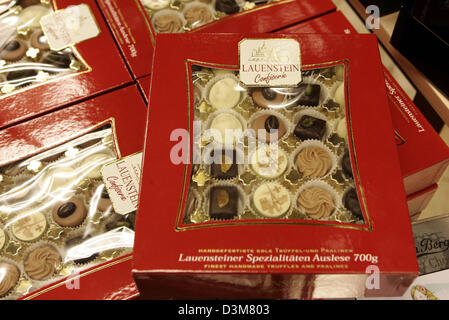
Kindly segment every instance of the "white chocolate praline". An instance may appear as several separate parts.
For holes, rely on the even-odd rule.
[[[280,148],[265,146],[259,148],[253,155],[251,161],[251,166],[254,171],[261,176],[267,178],[276,178],[283,174],[287,168],[288,161],[287,160],[287,155]]]
[[[16,238],[22,241],[32,241],[37,239],[43,234],[46,229],[47,223],[46,219],[43,213],[39,212],[30,212],[25,214],[20,218],[13,223],[11,227],[11,231]]]
[[[224,143],[224,142],[228,143],[235,142],[236,138],[240,137],[243,132],[243,128],[242,124],[239,119],[235,116],[231,114],[227,113],[221,113],[216,116],[212,121],[210,126],[211,132],[215,140],[219,142]]]
[[[33,5],[22,10],[20,14],[20,28],[26,28],[24,27],[33,28],[39,28],[40,26],[40,22],[42,18],[52,12],[48,9],[40,5]]]
[[[168,7],[169,3],[170,5],[170,0],[141,0],[142,4],[152,10],[159,10]]]
[[[334,96],[334,101],[340,105],[340,107],[345,107],[345,100],[344,87],[344,83],[342,83],[336,90]]]
[[[256,209],[260,214],[268,218],[277,218],[287,213],[291,205],[291,201],[289,193],[286,188],[278,184],[274,183],[264,183],[258,187],[254,193],[253,198],[253,202]]]
[[[241,94],[238,83],[235,79],[229,77],[220,80],[215,83],[211,88],[209,94],[209,99],[213,107],[217,109],[230,109],[236,106],[240,100]]]
[[[0,250],[2,249],[6,241],[6,236],[3,230],[1,228],[0,231]]]
[[[344,118],[340,120],[337,125],[337,135],[342,138],[345,139],[347,139],[347,130],[346,119]]]
[[[84,170],[82,171],[86,176],[87,177],[93,179],[97,179],[101,178],[101,170],[104,165],[114,159],[111,155],[103,153],[98,153],[100,154],[95,154],[90,156],[83,160],[81,167]]]

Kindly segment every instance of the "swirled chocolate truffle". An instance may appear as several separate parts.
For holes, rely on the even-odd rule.
[[[9,294],[11,291],[16,285],[18,281],[20,276],[20,272],[18,268],[14,265],[10,263],[4,262],[0,262],[0,298],[1,298]]]
[[[275,183],[269,182],[261,185],[256,189],[253,195],[253,202],[254,206],[258,213],[265,217],[270,218],[278,218],[287,213],[291,205],[291,201],[290,196],[288,190],[284,187],[280,185]]]
[[[332,159],[328,151],[320,147],[313,147],[307,147],[301,150],[298,154],[296,160],[296,165],[299,171],[305,176],[312,178],[319,178],[323,177],[328,173],[332,166]]]
[[[284,121],[275,115],[269,114],[264,114],[257,118],[252,122],[251,127],[255,132],[255,134],[258,140],[269,143],[281,139],[285,134],[287,130]]]
[[[277,108],[282,107],[285,96],[277,91],[276,89],[268,88],[257,88],[251,91],[251,96],[254,103],[258,106],[262,108]]]
[[[299,194],[297,201],[298,207],[306,214],[313,219],[324,219],[330,217],[335,209],[335,203],[331,193],[319,187],[311,187],[306,189]]]
[[[326,132],[326,121],[307,115],[303,115],[300,119],[294,130],[294,134],[301,140],[306,140],[310,139],[321,140]]]
[[[66,202],[60,203],[53,208],[52,216],[55,222],[61,226],[66,227],[74,227],[78,226],[83,222],[87,215],[87,211],[83,201],[77,198],[71,198]]]
[[[0,58],[9,61],[15,61],[19,60],[23,57],[24,57],[28,48],[25,42],[19,39],[15,39],[8,42],[1,48],[0,54]]]
[[[344,196],[343,202],[346,209],[350,211],[352,214],[358,218],[363,219],[363,215],[360,204],[358,200],[357,191],[353,188],[347,192]]]
[[[177,13],[167,13],[159,15],[153,19],[153,24],[154,27],[157,33],[175,33],[181,31],[183,27],[183,22]]]
[[[24,269],[27,274],[31,279],[36,280],[46,280],[50,278],[57,272],[61,265],[62,260],[59,254],[56,249],[49,245],[45,245],[35,249],[29,253],[24,262]]]
[[[213,16],[211,11],[207,6],[199,5],[194,5],[189,8],[184,12],[184,16],[188,23],[194,27],[198,27],[199,26],[207,23],[213,20]]]
[[[240,8],[237,4],[235,0],[216,0],[215,7],[216,10],[219,11],[223,12],[227,14],[231,14],[239,12]]]
[[[32,47],[41,50],[50,50],[49,45],[46,37],[42,30],[36,30],[31,36],[30,40],[31,44]]]

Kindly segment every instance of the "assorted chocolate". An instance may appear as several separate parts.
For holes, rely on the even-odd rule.
[[[263,5],[272,1],[215,0],[140,0],[147,14],[151,20],[153,30],[157,33],[174,33],[185,32],[215,21],[227,16],[255,8],[258,5]]]
[[[204,67],[197,65],[192,66],[195,120],[201,122],[201,135],[194,142],[201,154],[201,162],[192,166],[190,183],[182,220],[183,224],[253,220],[300,220],[326,221],[334,223],[365,224],[365,219],[358,198],[349,148],[344,85],[341,70],[345,70],[344,64],[335,63],[332,67],[308,69],[304,71],[303,82],[295,88],[243,88],[239,84],[237,71]]]
[[[100,173],[102,167],[116,158],[112,128],[108,125],[64,144],[21,161],[0,168],[0,188],[2,192],[0,196],[0,274],[5,275],[0,277],[0,299],[15,299],[61,278],[128,253],[132,251],[132,235],[135,224],[135,212],[127,215],[120,215],[115,212]]]
[[[41,28],[40,19],[53,11],[50,5],[47,1],[39,1],[13,1],[9,2],[8,9],[0,14],[0,24],[9,26],[1,32],[10,32],[5,35],[8,39],[0,46],[0,95],[9,94],[24,87],[31,85],[39,84],[59,76],[82,71],[86,68],[71,48],[67,48],[60,51],[52,51],[49,46],[47,39]]]

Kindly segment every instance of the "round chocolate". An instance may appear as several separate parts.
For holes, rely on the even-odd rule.
[[[24,241],[33,241],[38,239],[45,231],[47,226],[47,222],[44,214],[40,212],[31,212],[24,214],[13,223],[11,227],[12,234],[19,240]]]
[[[231,14],[239,12],[240,8],[237,4],[235,0],[216,0],[215,7],[216,10],[219,11],[223,12],[227,14]]]
[[[251,127],[255,132],[256,138],[261,141],[269,143],[280,139],[286,134],[287,130],[285,123],[280,119],[276,115],[264,114],[252,120]]]
[[[42,50],[49,50],[49,45],[46,37],[42,30],[36,30],[32,35],[30,40],[32,47]]]
[[[260,107],[265,108],[278,108],[283,106],[284,96],[284,95],[279,93],[272,89],[268,88],[258,88],[253,90],[252,91],[251,96],[255,104]]]
[[[19,280],[20,274],[20,272],[18,268],[14,265],[10,263],[5,262],[1,261],[0,264],[0,298],[7,296],[16,285]]]
[[[24,57],[28,49],[28,48],[25,42],[19,39],[15,39],[8,42],[3,46],[0,52],[0,58],[9,61],[15,61],[19,60],[23,57]]]
[[[159,14],[155,15],[153,19],[153,26],[156,32],[161,33],[174,33],[179,32],[183,30],[184,23],[180,17],[177,11],[171,10],[164,10]],[[171,14],[170,11],[174,11]]]
[[[291,204],[290,194],[287,189],[280,185],[276,183],[269,182],[261,185],[256,189],[253,195],[253,202],[254,206],[258,213],[267,218],[278,218],[287,213],[290,208]]]
[[[344,195],[344,199],[343,200],[345,208],[349,210],[352,214],[358,218],[363,219],[363,215],[358,198],[356,190],[352,188]]]
[[[4,231],[0,228],[0,250],[2,249],[6,241],[6,236]]]
[[[52,277],[59,269],[62,261],[61,257],[56,249],[52,246],[48,245],[43,246],[35,249],[29,253],[24,262],[24,267],[25,271],[31,279],[36,280],[46,280]]]
[[[275,91],[270,88],[263,88],[261,91],[264,98],[270,101],[276,100],[275,99],[277,95]]]
[[[346,152],[343,157],[342,160],[342,168],[345,175],[349,177],[353,178],[353,174],[352,169],[350,157],[348,152]]]
[[[55,222],[61,226],[66,227],[74,227],[78,226],[83,222],[87,215],[87,211],[85,205],[80,199],[76,198],[71,198],[69,201],[61,204],[61,203],[54,207],[52,215]]]

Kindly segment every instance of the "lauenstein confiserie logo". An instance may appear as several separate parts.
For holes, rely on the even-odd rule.
[[[240,64],[240,81],[247,86],[268,86],[287,87],[296,86],[302,82],[301,68],[300,47],[298,42],[293,39],[247,39],[239,42]]]

